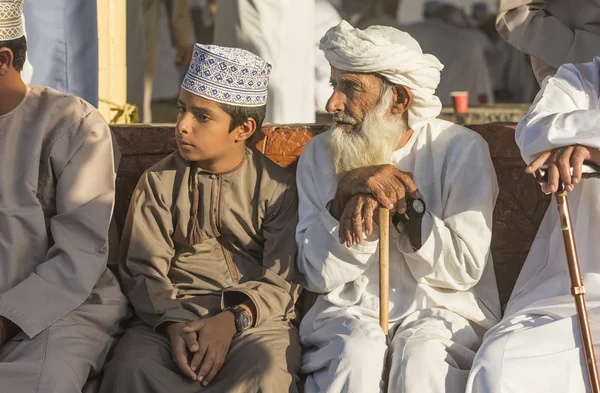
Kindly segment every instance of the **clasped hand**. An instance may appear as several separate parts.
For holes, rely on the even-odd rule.
[[[529,165],[526,169],[526,173],[533,174],[543,166],[547,164],[548,172],[548,183],[542,185],[542,191],[546,193],[552,193],[558,191],[559,181],[562,181],[566,191],[573,191],[574,187],[582,178],[582,168],[584,161],[591,161],[597,165],[600,165],[600,150],[596,148],[580,145],[574,145],[556,149],[542,154]]]
[[[221,369],[224,363],[234,336],[237,332],[235,328],[234,317],[231,312],[223,312],[215,316],[188,323],[171,323],[166,330],[171,343],[173,360],[184,375],[207,386]],[[188,360],[191,355],[191,361]]]
[[[406,212],[406,198],[407,194],[415,200],[421,197],[410,173],[400,171],[391,164],[372,166],[359,168],[345,174],[340,181],[329,212],[339,221],[339,241],[349,247],[355,244],[361,244],[363,240],[363,230],[368,237],[373,231],[373,221],[377,219],[377,207],[382,206],[390,210],[394,210],[402,214]]]

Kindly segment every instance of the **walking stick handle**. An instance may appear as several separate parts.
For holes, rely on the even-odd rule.
[[[390,210],[380,206],[379,211],[379,278],[379,300],[380,298],[379,319],[380,325],[386,336],[388,335],[389,315],[389,231],[389,220]]]

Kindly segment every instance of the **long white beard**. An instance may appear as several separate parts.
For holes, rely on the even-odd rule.
[[[328,141],[328,145],[335,174],[340,178],[349,171],[362,167],[389,163],[393,152],[404,134],[409,128],[406,117],[399,120],[387,115],[393,97],[391,89],[382,96],[380,103],[366,116],[359,131],[349,131],[341,125],[333,126]]]

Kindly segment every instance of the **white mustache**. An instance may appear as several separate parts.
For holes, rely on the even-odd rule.
[[[352,117],[342,113],[335,113],[333,117],[334,122],[338,124],[345,124],[354,125],[358,124],[358,121]]]

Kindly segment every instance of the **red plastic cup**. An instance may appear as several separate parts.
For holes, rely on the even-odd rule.
[[[457,113],[466,113],[468,110],[468,92],[466,91],[455,91],[457,92],[452,92],[451,94],[454,110]]]

